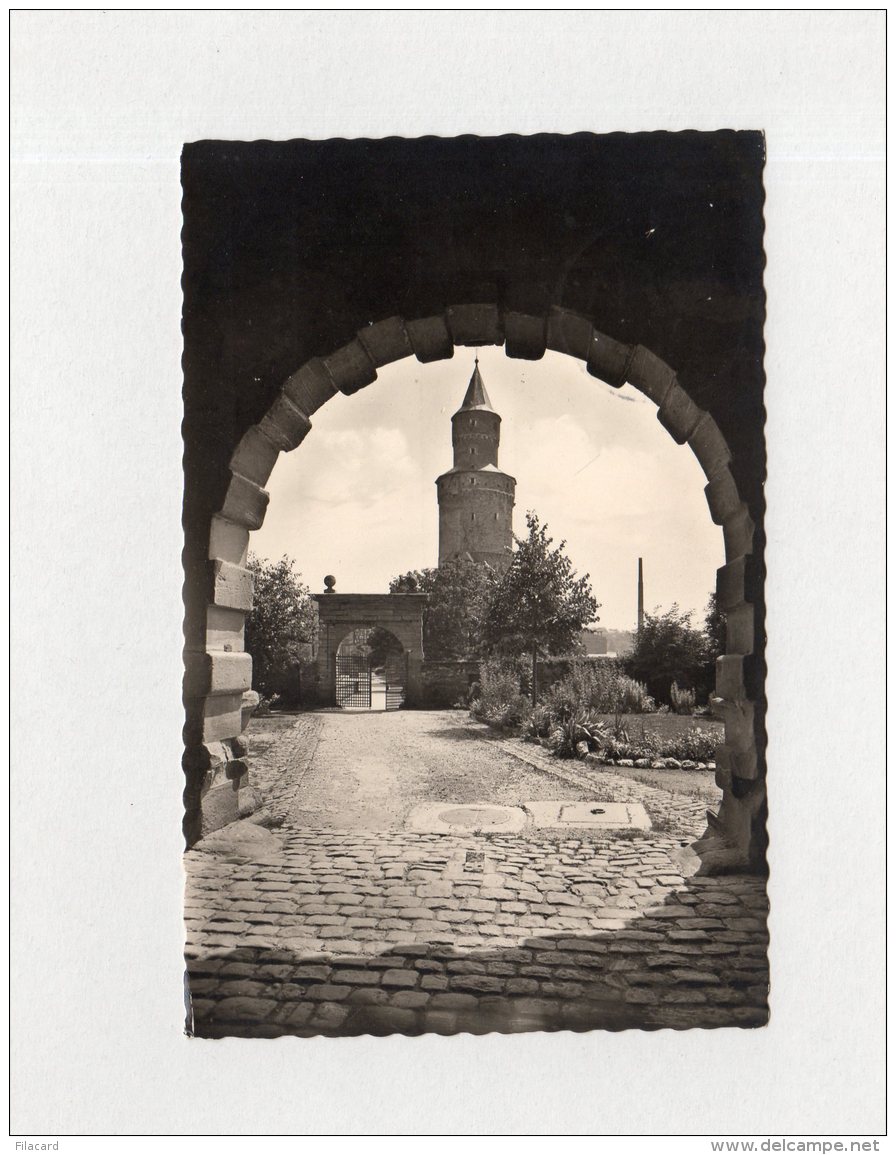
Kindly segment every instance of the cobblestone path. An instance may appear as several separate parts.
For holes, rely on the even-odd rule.
[[[644,802],[653,817],[686,800],[580,764],[541,766],[542,751],[507,749],[507,744],[470,736],[439,738],[440,729],[464,730],[462,714],[392,715],[417,720],[396,734],[390,747],[408,759],[414,733],[427,736],[420,762],[444,766],[445,778],[430,780],[418,764],[407,776],[407,797],[392,806],[369,784],[360,784],[361,803],[340,797],[352,762],[338,714],[302,715],[256,769],[255,779],[285,822],[276,833],[242,822],[206,840],[187,855],[188,1030],[202,1036],[334,1035],[683,1027],[758,1026],[767,1021],[766,900],[763,880],[748,877],[686,878],[679,854],[695,815],[670,809],[667,828],[659,832],[547,837],[545,831],[485,836],[421,834],[403,828],[402,814],[448,781],[450,800],[522,801],[528,798],[583,797]],[[454,759],[476,771],[464,789]]]

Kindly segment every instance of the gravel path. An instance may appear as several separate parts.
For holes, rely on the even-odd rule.
[[[480,801],[514,806],[530,801],[558,799],[643,802],[657,830],[693,840],[705,829],[707,806],[715,810],[720,793],[693,797],[644,784],[595,763],[557,760],[535,745],[505,738],[459,711],[417,711],[378,713],[346,713],[335,711],[303,714],[282,729],[278,742],[250,746],[254,781],[279,819],[295,829],[385,830],[405,828],[408,813],[423,803],[450,801],[462,805]]]
[[[300,717],[294,736],[280,746],[303,746],[301,755],[310,756],[291,799],[286,821],[292,826],[349,830],[383,830],[403,828],[409,811],[424,802],[491,802],[514,806],[528,800],[583,799],[590,797],[588,787],[562,783],[507,751],[489,728],[453,711],[404,711],[384,713],[319,713]],[[258,783],[267,794],[263,777]]]

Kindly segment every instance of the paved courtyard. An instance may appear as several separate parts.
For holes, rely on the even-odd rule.
[[[591,763],[557,761],[536,747],[500,738],[459,711],[384,714],[308,713],[288,721],[278,739],[253,763],[254,775],[279,826],[271,831],[253,822],[237,822],[187,853],[188,1030],[199,1036],[345,1035],[402,1033],[759,1026],[767,1021],[766,898],[763,879],[688,877],[694,865],[682,851],[705,827],[706,802],[644,785]],[[516,833],[426,833],[408,829],[411,811],[431,802],[519,804],[556,799],[642,803],[652,822],[652,830],[550,830],[527,827]]]

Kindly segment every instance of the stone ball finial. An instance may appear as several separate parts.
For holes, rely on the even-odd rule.
[[[327,575],[324,577],[325,593],[330,593],[334,592],[336,582],[336,578],[332,575]]]

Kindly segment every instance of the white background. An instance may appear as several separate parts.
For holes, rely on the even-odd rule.
[[[18,12],[12,13],[12,815],[13,1124],[16,1134],[489,1133],[874,1133],[883,1130],[882,915],[883,889],[883,12],[796,13],[356,12]],[[772,1021],[767,1030],[323,1040],[193,1041],[181,1035],[181,535],[179,149],[185,140],[747,127],[767,132],[769,765],[772,855]]]

